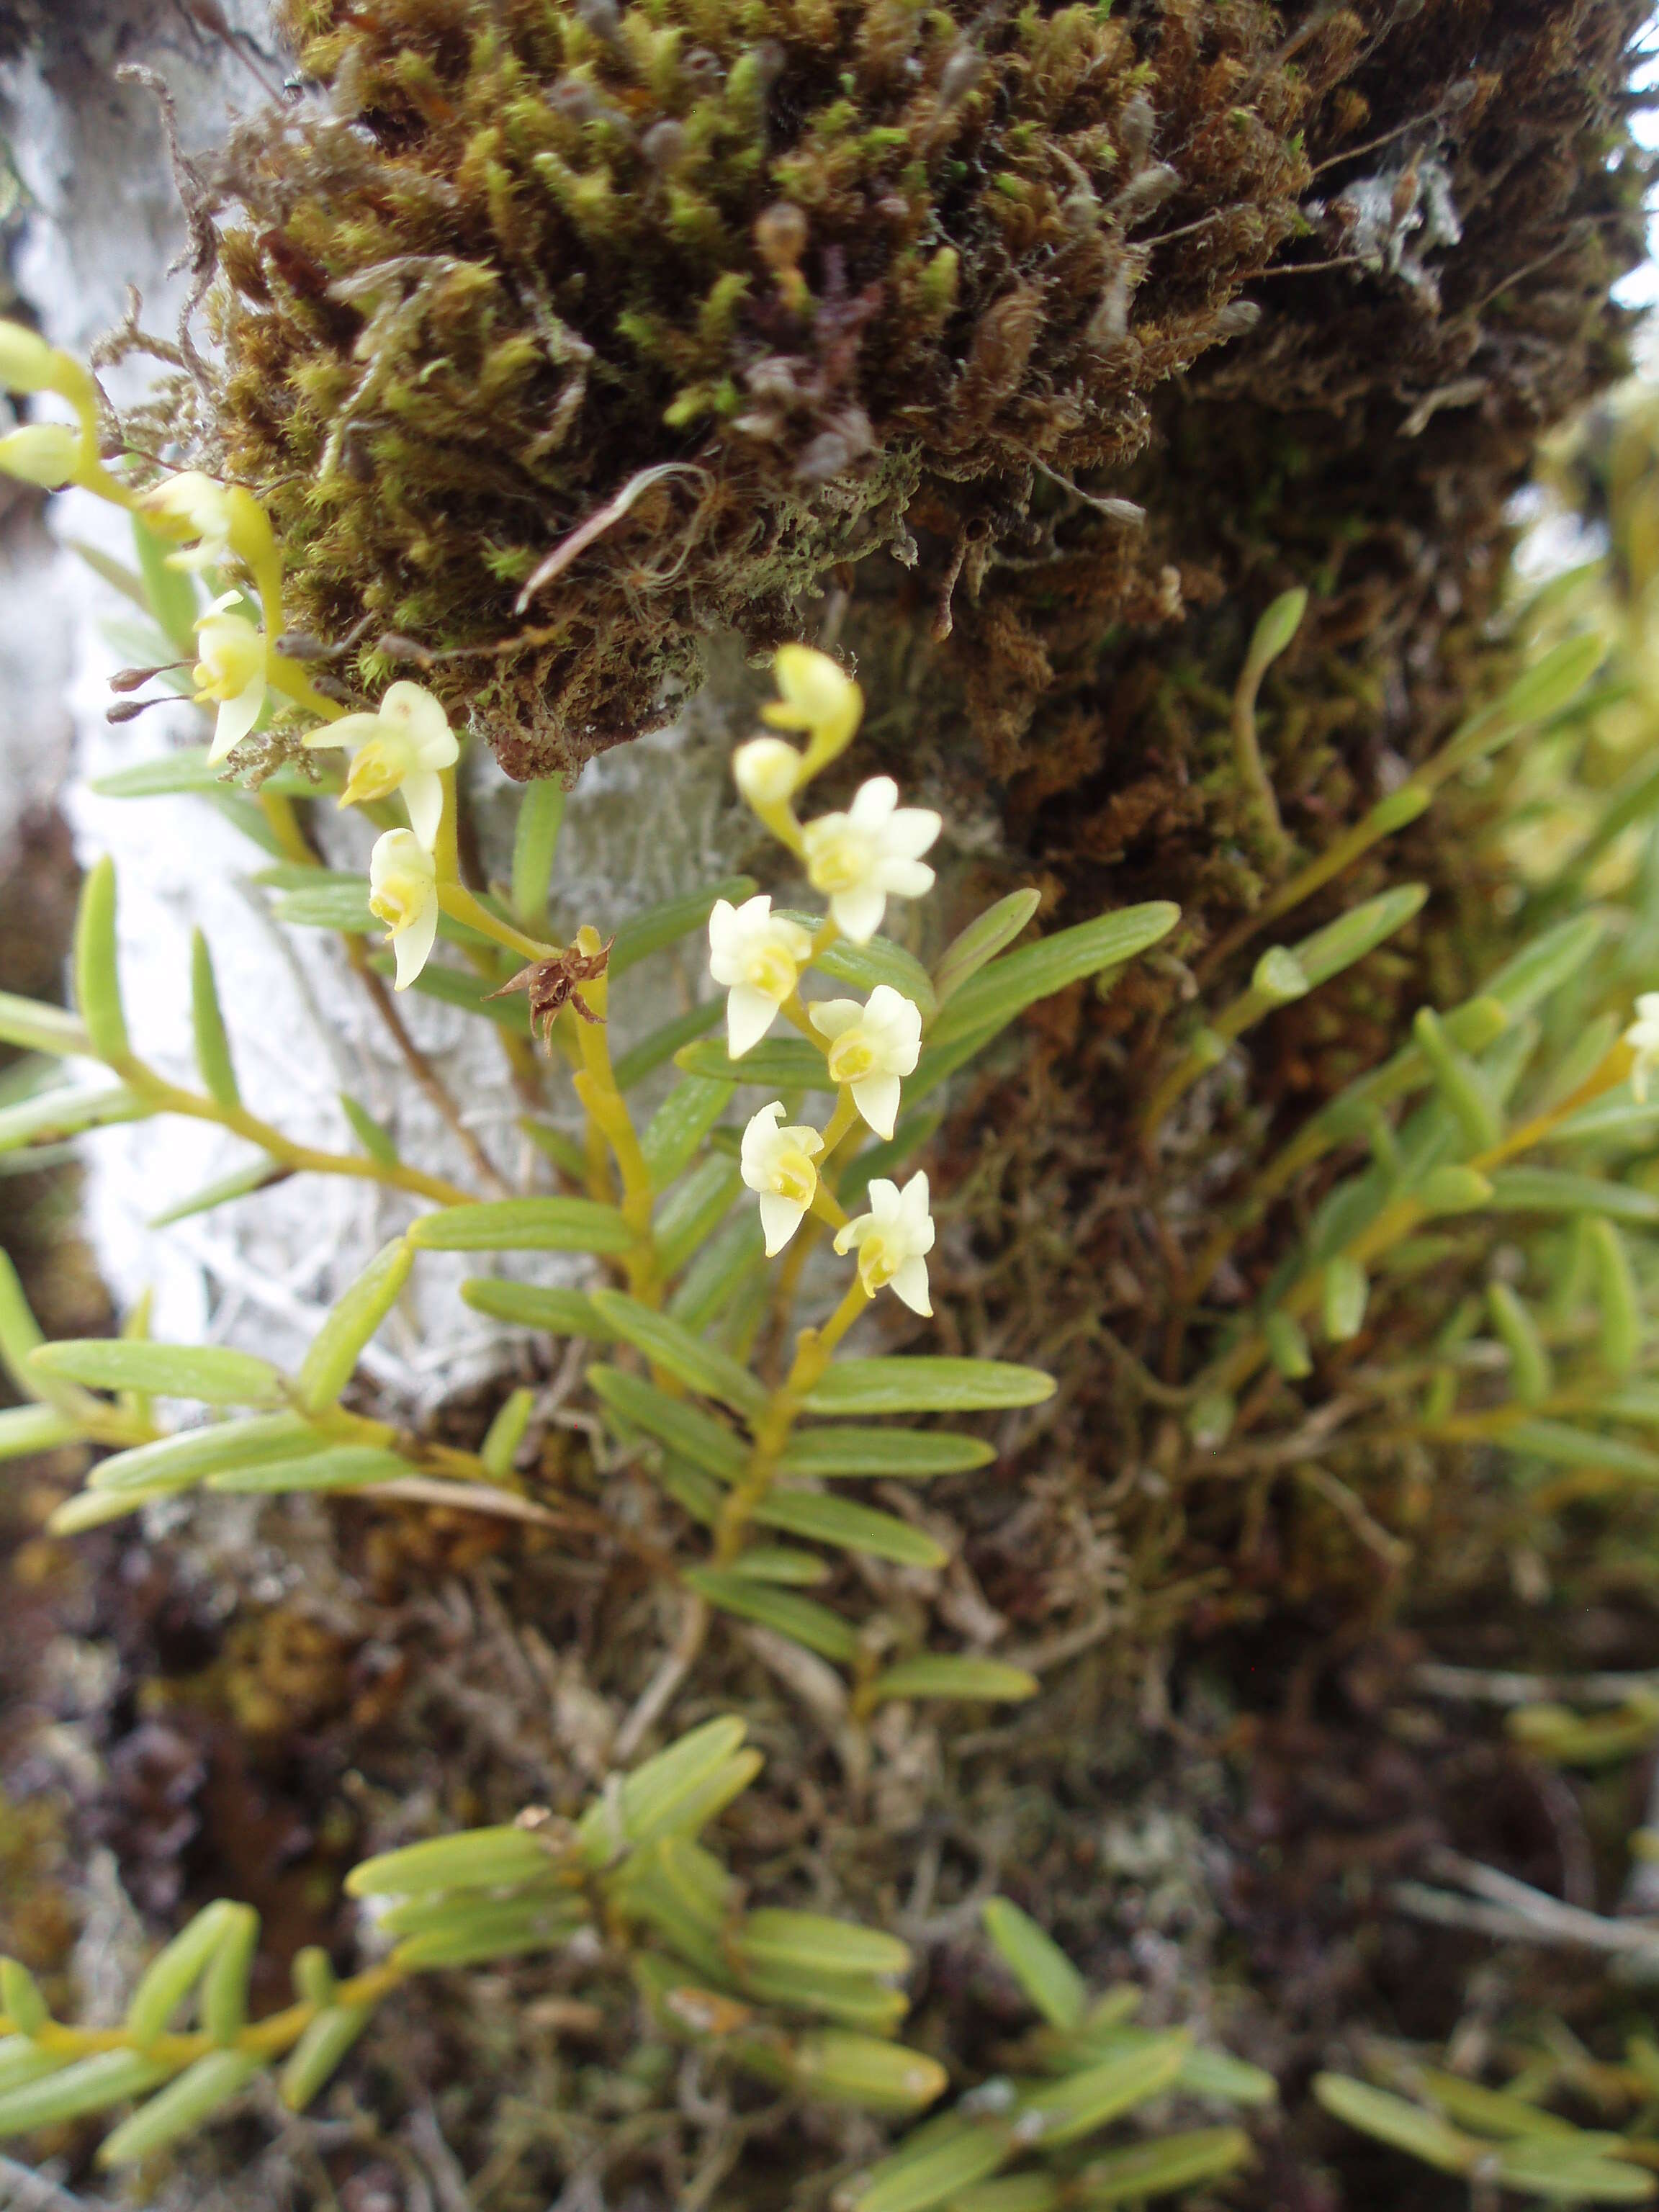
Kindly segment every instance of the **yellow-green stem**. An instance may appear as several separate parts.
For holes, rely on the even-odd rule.
[[[764,1500],[775,1477],[776,1468],[806,1395],[828,1368],[836,1348],[871,1300],[857,1273],[838,1307],[821,1331],[807,1328],[799,1333],[790,1370],[784,1382],[771,1393],[755,1430],[755,1439],[744,1475],[726,1497],[716,1530],[715,1564],[726,1566],[741,1553],[755,1509]]]

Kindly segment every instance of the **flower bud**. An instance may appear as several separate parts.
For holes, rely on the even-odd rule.
[[[0,437],[0,471],[46,489],[59,489],[74,477],[82,458],[82,441],[78,430],[56,422],[24,425]]]
[[[45,339],[22,325],[9,320],[0,320],[0,386],[15,392],[31,392],[52,386],[58,378],[63,366],[56,351]]]
[[[759,737],[740,746],[732,757],[732,775],[744,799],[757,810],[786,805],[796,789],[801,763],[800,753],[780,738]]]

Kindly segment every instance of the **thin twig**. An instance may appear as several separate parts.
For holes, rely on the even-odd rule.
[[[1619,1705],[1637,1696],[1659,1694],[1659,1671],[1553,1675],[1472,1668],[1425,1660],[1410,1668],[1409,1679],[1413,1687],[1430,1696],[1510,1707],[1550,1702]]]
[[[495,1167],[474,1131],[465,1123],[458,1103],[410,1034],[383,980],[372,968],[363,940],[357,936],[346,939],[349,963],[360,980],[418,1086],[465,1150],[473,1167],[486,1185],[501,1197],[513,1195],[512,1188]]]
[[[681,474],[695,477],[706,486],[710,481],[708,471],[690,463],[666,463],[637,471],[619,492],[558,544],[539,563],[520,591],[514,610],[522,615],[539,590],[562,573],[594,541],[625,515],[645,491],[668,477]]]

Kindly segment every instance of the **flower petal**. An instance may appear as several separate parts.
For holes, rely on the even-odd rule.
[[[854,1000],[836,999],[811,1004],[807,1010],[812,1027],[823,1037],[832,1042],[860,1022],[863,1012]]]
[[[738,982],[731,987],[727,1005],[728,1049],[731,1058],[739,1059],[763,1038],[770,1029],[778,1012],[775,1001],[748,984]]]
[[[928,865],[917,860],[902,856],[884,856],[874,872],[885,892],[908,898],[920,898],[931,890],[936,879],[935,871]]]
[[[869,1127],[884,1140],[892,1138],[901,1094],[901,1082],[896,1075],[875,1073],[851,1085],[854,1103]]]
[[[256,677],[231,698],[220,703],[214,739],[209,753],[208,765],[218,765],[252,731],[264,706],[266,686],[263,675]]]
[[[890,1286],[896,1297],[913,1311],[925,1317],[932,1316],[927,1264],[924,1259],[918,1255],[906,1259],[891,1279]]]
[[[409,987],[420,974],[428,958],[435,939],[439,915],[437,900],[434,895],[408,925],[393,934],[392,939],[397,969],[394,988],[401,991]]]
[[[758,1204],[763,1233],[765,1255],[769,1258],[775,1256],[788,1243],[798,1228],[806,1209],[797,1202],[772,1191],[763,1191],[759,1194]]]
[[[898,796],[897,786],[891,777],[881,776],[867,780],[859,789],[848,812],[849,820],[859,828],[877,830],[886,842],[886,826],[896,808]]]
[[[884,852],[896,857],[915,860],[928,850],[939,837],[943,825],[942,816],[934,810],[921,808],[899,808],[884,827],[881,835]]]
[[[886,892],[867,883],[846,891],[837,893],[831,897],[831,911],[836,924],[845,937],[854,943],[866,943],[878,931],[884,912]]]
[[[406,774],[400,787],[414,836],[429,850],[434,848],[443,814],[443,788],[440,775],[430,768],[417,768]]]

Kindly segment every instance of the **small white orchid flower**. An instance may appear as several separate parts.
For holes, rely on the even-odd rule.
[[[769,1032],[780,1006],[795,990],[801,966],[811,954],[811,939],[799,926],[772,915],[770,896],[761,893],[736,908],[724,898],[716,902],[709,918],[710,970],[715,982],[727,989],[728,1052],[734,1060],[744,1055]]]
[[[196,624],[199,657],[193,671],[198,700],[219,702],[215,735],[209,754],[209,765],[217,765],[250,733],[258,720],[267,695],[265,635],[250,619],[228,611],[239,602],[240,594],[230,592],[212,603]]]
[[[935,1242],[935,1227],[930,1213],[928,1181],[925,1173],[917,1173],[902,1189],[887,1178],[873,1178],[868,1188],[871,1212],[848,1222],[836,1235],[834,1249],[840,1254],[856,1248],[860,1276],[866,1291],[872,1297],[883,1287],[890,1287],[902,1302],[921,1316],[932,1316],[926,1258]]]
[[[940,834],[941,817],[933,810],[897,807],[897,787],[890,777],[878,777],[863,783],[848,811],[830,814],[805,826],[803,836],[808,877],[813,886],[829,897],[832,916],[842,933],[853,942],[867,942],[881,924],[888,896],[918,897],[932,889],[935,872],[920,859]]]
[[[222,565],[229,553],[235,513],[227,488],[199,471],[185,471],[144,493],[138,505],[166,537],[195,540],[194,545],[167,556],[167,566],[192,570]]]
[[[1639,1104],[1647,1103],[1650,1075],[1659,1064],[1659,992],[1639,994],[1636,1002],[1637,1018],[1624,1033],[1624,1041],[1636,1054],[1630,1078],[1632,1095]]]
[[[915,1073],[921,1050],[921,1018],[918,1006],[890,985],[877,985],[864,1008],[850,999],[837,999],[813,1005],[808,1010],[812,1026],[829,1042],[828,1071],[834,1082],[851,1088],[854,1103],[869,1127],[884,1139],[892,1138],[901,1092],[901,1079]]]
[[[758,811],[787,805],[799,785],[802,764],[802,754],[781,738],[760,737],[742,744],[732,757],[732,772],[741,796]]]
[[[782,1126],[783,1104],[775,1100],[756,1113],[746,1126],[741,1143],[740,1168],[744,1184],[757,1194],[767,1257],[775,1256],[791,1240],[813,1200],[818,1182],[815,1158],[823,1151],[821,1133],[807,1126]]]
[[[774,659],[774,676],[782,697],[762,708],[763,719],[773,728],[811,733],[808,763],[813,771],[843,751],[860,726],[865,703],[860,688],[830,657],[802,643],[781,646]]]
[[[412,830],[399,829],[384,833],[376,842],[370,856],[370,908],[386,925],[397,965],[395,988],[404,990],[417,977],[430,954],[435,938],[439,915],[435,864],[431,852]]]
[[[350,714],[308,734],[303,743],[313,748],[343,746],[356,751],[340,804],[349,805],[374,801],[401,791],[415,836],[430,850],[434,844],[442,817],[443,796],[440,772],[455,764],[460,749],[441,705],[429,691],[414,682],[400,681],[390,685],[375,712]]]

